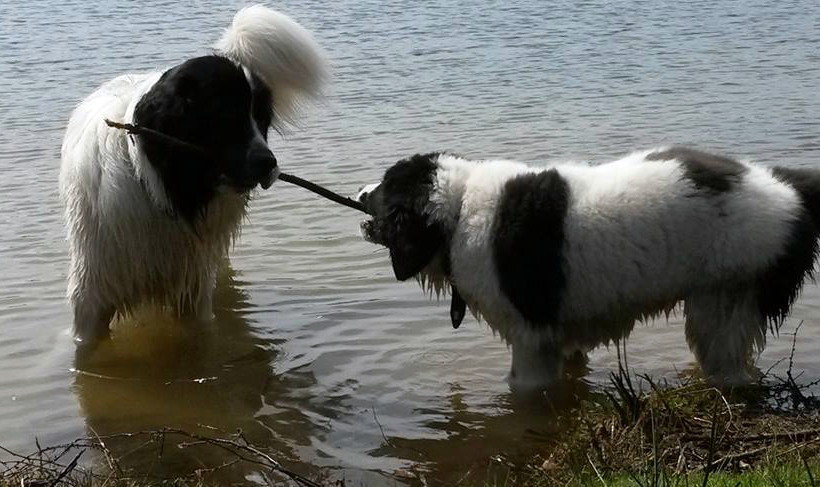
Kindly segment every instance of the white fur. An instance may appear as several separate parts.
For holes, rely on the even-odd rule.
[[[765,318],[760,315],[753,287],[756,277],[784,252],[791,225],[801,210],[801,199],[792,187],[774,178],[770,170],[743,163],[748,171],[733,189],[707,198],[691,198],[693,188],[678,160],[646,162],[647,155],[658,150],[640,152],[600,166],[560,165],[538,168],[511,161],[470,161],[450,155],[438,156],[436,177],[428,209],[431,219],[447,227],[450,239],[451,278],[473,313],[481,317],[512,346],[511,384],[515,388],[543,387],[559,377],[565,356],[628,335],[637,319],[669,311],[681,299],[685,299],[686,337],[706,375],[720,382],[747,382],[749,354],[764,345]],[[563,254],[566,278],[558,320],[563,326],[531,326],[501,290],[492,246],[497,214],[500,193],[506,182],[518,174],[543,172],[554,167],[569,185],[570,199],[564,226]],[[583,332],[588,339],[576,342],[561,334],[568,328]],[[618,303],[642,303],[642,307],[618,316]],[[422,280],[439,279],[435,262],[423,271]]]
[[[211,302],[217,269],[226,256],[246,214],[247,196],[227,189],[218,194],[194,233],[186,221],[169,216],[173,209],[160,176],[147,159],[137,139],[106,125],[104,119],[131,123],[137,103],[161,76],[161,72],[120,76],[104,84],[84,100],[72,113],[64,136],[60,177],[60,195],[64,205],[71,263],[68,281],[68,296],[74,310],[74,334],[81,341],[99,338],[108,334],[108,323],[116,312],[126,313],[141,305],[149,303],[172,308],[176,313],[191,313],[204,320],[212,317]],[[293,98],[301,92],[315,94],[325,74],[323,56],[308,33],[288,17],[260,6],[241,10],[220,44],[226,55],[260,73],[274,92],[274,112],[294,116]]]
[[[293,122],[296,114],[307,97],[319,95],[324,82],[329,75],[328,65],[325,54],[308,31],[286,15],[258,4],[241,9],[235,16],[232,23],[215,46],[219,52],[256,72],[268,85],[273,93],[279,120]]]

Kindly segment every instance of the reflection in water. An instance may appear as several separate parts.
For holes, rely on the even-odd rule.
[[[542,452],[559,439],[568,422],[578,420],[574,415],[577,406],[591,394],[590,384],[580,379],[586,366],[578,361],[567,364],[570,380],[560,382],[545,395],[525,396],[507,393],[491,398],[493,413],[479,412],[467,397],[467,391],[455,384],[437,406],[415,410],[414,414],[428,419],[424,422],[426,429],[440,433],[435,437],[406,438],[399,434],[385,436],[382,446],[370,454],[383,456],[403,458],[413,461],[415,465],[405,480],[412,485],[482,485],[497,474],[503,479],[511,466],[521,466],[532,460],[533,452]]]
[[[115,324],[112,340],[105,342],[88,357],[76,357],[75,389],[90,436],[171,428],[211,436],[223,436],[240,431],[249,442],[261,446],[278,460],[294,462],[299,458],[293,446],[309,444],[310,423],[296,407],[276,405],[286,390],[304,387],[316,381],[309,373],[275,377],[271,367],[277,352],[276,340],[260,338],[247,317],[247,297],[234,271],[227,266],[217,285],[214,322],[209,324],[176,319],[150,312]],[[149,436],[135,438],[115,438],[105,442],[116,458],[120,458],[121,468],[138,470],[141,475],[168,477],[187,474],[204,465],[217,466],[236,457],[214,447],[168,448],[181,438],[167,437],[163,446],[156,443],[144,445]],[[250,464],[238,464],[218,474],[240,479],[254,470]],[[287,426],[286,436],[282,435],[282,424]]]

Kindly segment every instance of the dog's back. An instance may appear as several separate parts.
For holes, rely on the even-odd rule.
[[[574,319],[611,314],[614,307],[655,301],[660,304],[677,301],[689,291],[707,284],[751,279],[770,270],[773,258],[786,253],[796,227],[803,228],[801,198],[793,187],[778,180],[769,169],[736,162],[724,162],[711,170],[713,174],[707,175],[704,168],[694,177],[689,169],[695,162],[684,163],[679,158],[651,159],[657,152],[637,154],[599,167],[560,167],[559,172],[569,183],[571,198],[565,222],[565,256],[568,272],[563,315]]]

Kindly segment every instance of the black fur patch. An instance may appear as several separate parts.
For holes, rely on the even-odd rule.
[[[426,211],[432,189],[437,167],[435,162],[440,153],[416,154],[410,158],[399,161],[387,170],[381,184],[369,195],[365,204],[369,214],[373,215],[373,220],[365,225],[368,240],[386,245],[389,249],[395,275],[398,280],[405,280],[419,273],[445,244],[444,232],[435,222],[430,222]]]
[[[771,169],[775,178],[795,188],[800,195],[804,205],[808,210],[811,216],[816,223],[820,224],[820,170],[805,168],[793,168],[775,167]]]
[[[493,249],[501,290],[527,320],[534,324],[541,325],[555,322],[558,316],[566,279],[562,249],[564,244],[564,222],[568,208],[570,193],[569,186],[555,169],[539,173],[517,176],[506,183],[500,195],[499,204],[495,218]]]
[[[425,211],[433,185],[437,168],[436,161],[441,153],[429,153],[425,154],[416,154],[409,158],[401,160],[395,164],[386,171],[381,184],[383,188],[384,205],[389,208],[397,208],[402,207],[410,209],[414,212],[420,214]]]
[[[268,138],[268,133],[273,121],[274,114],[273,111],[273,96],[270,90],[264,82],[258,75],[251,73],[252,107],[252,116],[260,133],[267,142]]]
[[[676,146],[663,151],[651,153],[645,159],[651,161],[665,160],[677,160],[681,162],[687,178],[691,180],[696,188],[709,190],[718,193],[729,191],[734,184],[738,182],[747,171],[747,168],[740,163],[730,158],[709,153],[685,147]]]
[[[808,169],[773,168],[772,172],[777,179],[793,187],[800,194],[803,210],[793,221],[790,235],[783,254],[775,262],[760,278],[759,283],[758,300],[761,311],[775,328],[779,327],[788,314],[806,279],[812,279],[814,264],[818,256],[818,240],[820,225],[820,171]]]
[[[221,184],[230,184],[240,192],[250,191],[275,166],[276,161],[266,144],[262,144],[256,136],[256,127],[263,136],[267,135],[272,116],[271,93],[261,81],[249,83],[242,68],[225,58],[211,55],[191,59],[165,72],[137,104],[134,119],[137,124],[156,130],[203,148],[211,157],[206,158],[169,146],[161,140],[141,136],[140,141],[148,159],[161,176],[165,190],[174,207],[175,212],[192,223],[203,214]]]

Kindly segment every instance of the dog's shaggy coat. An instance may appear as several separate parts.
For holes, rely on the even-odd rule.
[[[388,169],[381,183],[364,189],[359,196],[373,218],[363,223],[365,239],[388,246],[396,278],[403,280],[415,276],[437,291],[451,289],[453,326],[461,323],[463,302],[511,345],[513,358],[509,379],[515,389],[543,388],[560,376],[565,356],[628,336],[636,321],[667,312],[683,300],[687,340],[706,376],[719,383],[742,383],[750,380],[750,355],[764,346],[767,328],[780,326],[806,278],[810,277],[818,250],[818,222],[820,218],[820,171],[766,168],[683,147],[670,147],[635,153],[619,160],[598,166],[566,165],[538,168],[503,160],[472,161],[440,152],[406,158]]]
[[[277,163],[266,142],[270,127],[292,120],[303,98],[317,93],[326,75],[325,57],[308,32],[286,16],[259,5],[240,10],[211,55],[190,59],[165,71],[121,76],[103,84],[73,111],[63,141],[59,191],[64,204],[71,260],[67,292],[74,311],[74,334],[81,341],[92,342],[109,334],[109,322],[116,313],[126,313],[148,302],[209,320],[217,269],[238,232],[252,190],[258,185],[268,188],[278,175]],[[151,137],[133,136],[107,126],[104,119],[133,123],[159,131],[202,148],[208,155],[187,153]]]

